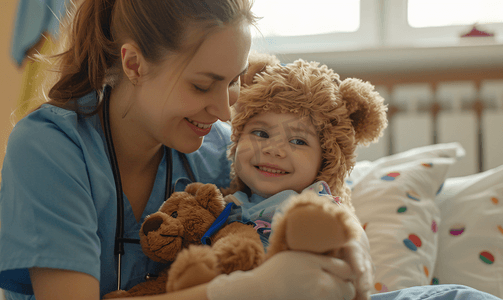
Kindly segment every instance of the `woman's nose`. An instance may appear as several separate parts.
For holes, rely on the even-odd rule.
[[[231,104],[229,100],[229,92],[227,91],[217,96],[218,98],[213,99],[212,103],[207,108],[207,112],[218,118],[221,121],[225,122],[231,119],[231,112],[230,108]]]

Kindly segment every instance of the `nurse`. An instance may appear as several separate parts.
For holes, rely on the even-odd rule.
[[[157,210],[179,179],[193,177],[198,181],[224,187],[229,185],[230,166],[225,153],[231,131],[225,122],[230,119],[230,107],[238,99],[240,83],[239,76],[246,72],[251,41],[250,27],[256,22],[249,0],[127,0],[83,0],[73,11],[64,28],[61,53],[56,58],[57,78],[48,85],[47,103],[18,122],[10,136],[3,166],[0,199],[0,288],[5,289],[7,299],[96,299],[118,288],[129,289],[163,267],[149,260],[135,241],[144,218]],[[210,283],[171,294],[139,298],[150,299],[329,299],[336,287],[335,278],[343,276],[356,291],[359,299],[367,299],[371,281],[371,263],[364,240],[349,242],[345,261],[304,253],[288,252],[278,255],[253,271],[221,276]],[[116,232],[123,230],[119,235],[125,249],[117,254]],[[117,226],[116,222],[122,211],[124,220]]]

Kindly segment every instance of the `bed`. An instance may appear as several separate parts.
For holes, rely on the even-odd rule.
[[[438,86],[434,93],[428,85],[418,84],[396,87],[387,96],[392,99],[390,103],[390,125],[380,142],[367,148],[360,148],[356,166],[347,180],[352,190],[353,203],[370,241],[372,257],[376,267],[375,282],[372,293],[380,293],[415,286],[435,284],[462,284],[503,298],[503,153],[503,81],[491,81],[489,85],[478,85],[486,90],[476,90],[476,98],[471,105],[465,97],[473,87],[458,82],[446,84],[443,89]],[[448,93],[452,87],[459,87],[461,92],[452,89],[450,107],[442,103],[442,93]],[[443,111],[432,109],[422,109],[430,96]],[[477,102],[485,104],[483,109],[472,104]]]

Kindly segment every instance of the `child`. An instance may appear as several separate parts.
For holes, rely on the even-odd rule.
[[[269,247],[269,238],[273,216],[280,211],[289,197],[309,188],[348,209],[355,221],[347,220],[349,229],[361,233],[361,237],[342,242],[339,258],[352,255],[352,251],[345,243],[356,242],[368,249],[368,240],[356,217],[350,201],[350,190],[343,181],[355,164],[355,149],[357,144],[366,144],[377,139],[387,125],[386,110],[383,100],[370,84],[352,79],[341,81],[339,76],[325,66],[300,60],[288,65],[281,65],[275,57],[256,54],[249,57],[249,71],[242,80],[243,84],[232,119],[231,145],[228,156],[232,162],[231,188],[222,190],[228,201],[232,201],[238,206],[231,211],[229,222],[237,221],[245,223],[254,222],[265,248]],[[319,215],[302,216],[302,230],[310,233],[302,238],[302,244],[314,244],[318,241],[336,238],[337,233],[318,221]],[[360,282],[349,282],[341,277],[338,282],[340,299],[360,299],[355,290]],[[371,258],[367,257],[369,263],[363,272],[366,278],[372,277]],[[273,253],[277,253],[276,249],[269,249]],[[331,190],[336,197],[332,197]]]
[[[264,64],[269,64],[263,73],[249,75],[244,80],[240,98],[235,106],[235,113],[232,119],[232,132],[229,156],[232,162],[232,177],[231,188],[224,190],[225,194],[233,193],[231,200],[240,206],[231,213],[230,221],[255,222],[265,247],[267,247],[271,221],[276,210],[288,197],[309,189],[329,197],[335,202],[347,208],[354,215],[354,209],[350,200],[350,190],[344,182],[344,178],[348,175],[355,163],[355,149],[357,144],[367,144],[378,139],[387,125],[385,100],[369,84],[353,79],[341,81],[338,75],[326,66],[299,60],[289,65],[281,65],[276,58],[263,55],[250,56],[250,68],[253,73],[253,67],[264,69]],[[259,61],[254,64],[253,58]]]

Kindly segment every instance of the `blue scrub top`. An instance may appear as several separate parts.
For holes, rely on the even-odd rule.
[[[8,299],[34,299],[28,269],[32,267],[43,267],[72,270],[90,274],[99,280],[101,296],[116,289],[117,275],[117,262],[114,253],[114,242],[116,222],[116,194],[112,171],[106,151],[106,144],[98,115],[87,117],[81,116],[72,111],[45,104],[41,108],[19,121],[11,133],[3,165],[0,193],[0,288],[7,290]],[[229,185],[230,163],[226,157],[226,150],[230,140],[230,125],[218,121],[204,140],[202,147],[197,151],[186,156],[197,181],[215,184],[220,187]],[[144,255],[139,244],[125,244],[125,252],[122,265],[122,289],[126,290],[143,281],[147,273],[155,273],[166,266],[154,262]],[[138,239],[140,227],[146,216],[157,211],[164,201],[166,172],[166,161],[164,156],[159,166],[152,193],[140,221],[136,221],[128,200],[124,194],[125,226],[125,237]],[[178,153],[173,150],[173,185],[181,178],[189,178]],[[78,101],[91,109],[97,104],[96,94],[92,93]],[[184,185],[178,184],[175,190],[184,190]]]

